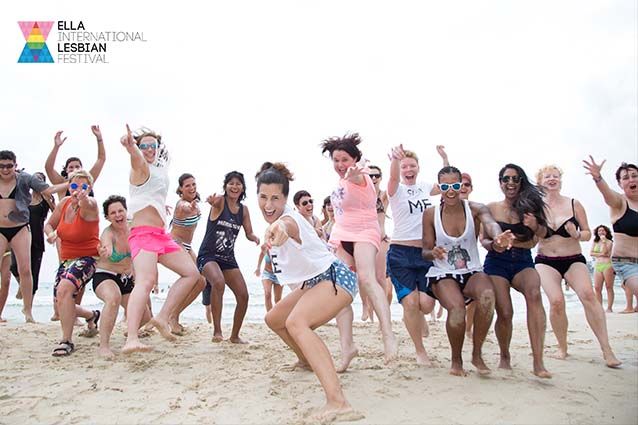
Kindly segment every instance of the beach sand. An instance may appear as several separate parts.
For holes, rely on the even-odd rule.
[[[168,424],[185,423],[303,423],[309,412],[323,404],[323,394],[314,373],[291,369],[296,358],[264,324],[246,324],[242,335],[251,344],[210,343],[211,332],[206,324],[190,324],[187,334],[174,343],[164,341],[157,333],[146,340],[156,351],[125,356],[119,352],[124,340],[121,324],[114,330],[113,345],[119,351],[113,362],[96,357],[98,340],[75,337],[76,351],[69,358],[52,358],[51,352],[59,338],[59,325],[54,323],[27,325],[8,323],[0,326],[0,424],[59,423],[129,424],[138,423]],[[347,373],[340,375],[346,395],[354,408],[366,417],[353,423],[446,424],[450,423],[567,424],[636,424],[638,419],[638,315],[607,314],[611,345],[624,364],[619,370],[605,368],[597,342],[582,317],[570,317],[570,358],[563,361],[548,357],[553,351],[554,337],[549,330],[546,336],[546,366],[555,376],[550,380],[541,380],[531,375],[531,359],[526,327],[520,323],[515,324],[512,350],[514,371],[510,372],[496,370],[487,378],[478,377],[470,363],[470,343],[466,341],[463,354],[468,377],[449,376],[449,347],[443,322],[430,323],[431,336],[426,339],[426,347],[435,364],[432,368],[418,367],[414,361],[412,344],[402,323],[393,323],[400,340],[400,359],[388,366],[384,365],[380,335],[376,324],[355,324],[355,339],[360,351]],[[334,356],[338,355],[338,334],[335,325],[327,325],[319,330]],[[486,362],[494,369],[498,359],[498,347],[492,331],[484,348]]]

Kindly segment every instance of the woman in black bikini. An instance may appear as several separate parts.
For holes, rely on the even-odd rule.
[[[576,293],[584,308],[587,321],[597,338],[602,349],[604,358],[608,367],[618,367],[621,363],[616,358],[609,344],[605,314],[603,309],[596,299],[585,257],[582,254],[580,242],[589,240],[591,235],[585,210],[578,200],[561,195],[562,172],[555,164],[544,167],[537,172],[537,182],[544,188],[546,208],[548,216],[548,226],[546,236],[539,241],[538,254],[535,260],[535,267],[540,276],[542,286],[550,304],[550,321],[559,346],[557,357],[564,360],[567,356],[567,337],[568,321],[565,309],[565,301],[561,286],[561,281],[563,278]]]

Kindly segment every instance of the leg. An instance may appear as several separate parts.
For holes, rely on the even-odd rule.
[[[273,304],[272,303],[272,292],[273,283],[271,280],[267,279],[263,279],[262,282],[264,293],[266,312],[269,312],[272,308]]]
[[[25,225],[11,240],[10,245],[16,257],[18,271],[20,278],[20,287],[23,297],[23,312],[26,322],[34,323],[32,312],[33,290],[33,282],[31,268],[31,234]]]
[[[178,335],[183,335],[185,331],[184,327],[179,323],[179,316],[201,293],[205,287],[206,281],[203,276],[199,275],[197,280],[191,291],[187,295],[185,299],[179,304],[174,312],[169,316],[169,322],[171,329],[171,333]]]
[[[595,271],[594,274],[594,287],[595,295],[597,299],[598,302],[602,305],[603,300],[602,297],[602,291],[603,283],[605,279],[603,273],[599,271]]]
[[[613,312],[613,306],[615,298],[614,289],[614,276],[613,269],[610,267],[604,271],[603,275],[606,288],[607,292],[607,312]]]
[[[224,276],[218,264],[214,261],[210,261],[202,268],[202,273],[205,278],[210,284],[212,288],[211,290],[210,305],[211,312],[214,330],[213,331],[213,342],[221,342],[223,339],[221,324],[221,318],[223,302],[223,295],[225,284]]]
[[[74,324],[76,320],[76,309],[74,295],[77,289],[73,283],[66,279],[61,279],[56,289],[56,301],[58,305],[58,309],[62,331],[62,341],[67,341],[72,342],[72,336]]]
[[[624,282],[626,287],[630,290],[633,295],[633,296],[638,298],[638,275],[635,275],[628,278]]]
[[[149,351],[153,348],[141,343],[139,340],[138,333],[144,314],[147,309],[147,302],[151,291],[157,279],[157,254],[147,251],[141,250],[133,260],[134,268],[136,272],[135,279],[135,284],[133,290],[129,296],[127,308],[127,340],[121,351],[126,354],[138,351]]]
[[[115,281],[109,279],[101,282],[95,291],[96,296],[104,302],[104,306],[101,315],[99,326],[100,343],[98,351],[98,355],[107,358],[113,358],[114,355],[110,347],[110,339],[117,317],[119,307],[122,302],[122,297],[120,290]]]
[[[407,330],[414,344],[416,352],[416,361],[418,365],[431,366],[431,363],[423,344],[422,331],[423,313],[420,308],[420,292],[415,290],[403,297],[400,302],[403,308],[403,320]]]
[[[361,291],[367,293],[371,300],[376,314],[379,319],[384,343],[385,361],[387,363],[397,358],[398,344],[392,329],[390,312],[390,308],[381,285],[376,281],[374,263],[376,253],[376,249],[372,244],[363,242],[356,242],[354,245],[354,256],[357,272],[358,281]]]
[[[298,365],[302,367],[309,367],[309,364],[302,351],[297,344],[289,334],[285,324],[288,317],[295,306],[303,294],[304,290],[296,289],[284,298],[271,309],[265,316],[265,321],[268,327],[272,330],[294,351],[298,358]]]
[[[465,323],[465,301],[458,284],[455,280],[449,279],[442,279],[432,286],[434,294],[441,304],[447,311],[446,329],[451,348],[451,363],[450,374],[457,376],[465,376],[465,372],[463,368],[462,349],[464,339]]]
[[[511,370],[511,358],[509,349],[512,335],[512,326],[513,310],[510,293],[510,284],[508,280],[500,276],[494,275],[490,276],[494,287],[495,295],[495,309],[497,314],[497,318],[495,324],[495,332],[500,350],[500,357],[499,368],[504,369]]]
[[[624,310],[620,312],[621,314],[632,313],[634,312],[633,301],[633,294],[630,288],[623,281],[623,283],[622,287],[625,295],[626,301],[626,306]]]
[[[429,327],[426,319],[426,315],[432,313],[434,310],[436,300],[423,292],[419,291],[419,307],[422,314],[422,337],[429,337]]]
[[[470,338],[472,335],[472,330],[474,321],[474,317],[476,308],[476,303],[471,303],[467,306],[466,311],[466,337]]]
[[[326,404],[319,412],[316,419],[331,419],[340,414],[351,412],[352,410],[344,395],[329,351],[325,344],[313,330],[328,321],[353,301],[350,295],[338,286],[336,296],[331,282],[323,281],[304,293],[294,307],[285,322],[285,326],[290,335],[302,351],[319,380],[325,393],[326,399]]]
[[[476,273],[470,277],[463,293],[475,301],[470,304],[475,304],[474,308],[475,312],[473,316],[475,320],[473,335],[473,342],[472,363],[477,369],[479,374],[485,375],[490,373],[490,369],[487,367],[482,358],[482,347],[492,322],[494,312],[495,298],[493,285],[489,277],[483,273]]]
[[[7,301],[10,283],[11,278],[11,274],[10,270],[11,266],[11,255],[6,255],[1,258],[0,273],[0,323],[6,322],[6,320],[2,318],[2,313]]]
[[[282,298],[283,290],[283,286],[278,284],[275,284],[273,289],[274,291],[274,300],[275,304],[279,302]]]
[[[537,264],[536,269],[540,277],[540,281],[544,291],[547,296],[550,306],[550,322],[558,343],[558,351],[556,358],[561,359],[565,359],[568,354],[567,336],[568,326],[568,320],[565,308],[565,301],[561,286],[562,276],[553,268],[544,264]]]
[[[536,270],[530,267],[523,270],[516,274],[512,282],[512,286],[523,294],[526,300],[528,332],[532,349],[533,361],[533,373],[540,378],[551,378],[551,374],[545,369],[543,359],[544,338],[546,327],[546,317],[542,302],[540,287],[540,278]]]
[[[244,344],[248,342],[242,340],[239,335],[248,306],[249,296],[246,284],[242,274],[238,268],[227,270],[223,271],[224,277],[236,300],[236,305],[233,320],[233,324],[230,339],[229,337],[230,342]]]
[[[605,313],[601,305],[596,299],[593,292],[588,270],[586,265],[581,263],[573,263],[564,276],[578,296],[584,308],[587,321],[597,338],[603,352],[603,356],[608,367],[614,368],[620,366],[621,362],[616,358],[609,344]]]
[[[337,325],[339,332],[342,357],[340,366],[336,369],[338,373],[342,373],[346,371],[350,363],[358,354],[358,350],[354,343],[352,326],[354,313],[350,304],[336,314],[336,319]]]

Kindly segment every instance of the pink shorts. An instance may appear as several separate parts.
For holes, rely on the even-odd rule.
[[[156,253],[159,255],[167,254],[178,251],[182,249],[163,228],[148,226],[139,226],[131,229],[128,240],[132,258],[135,258],[141,250]]]

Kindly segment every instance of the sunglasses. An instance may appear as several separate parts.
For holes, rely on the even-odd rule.
[[[473,187],[472,186],[472,184],[467,182],[461,184],[463,185],[463,186],[467,188]]]
[[[69,185],[69,186],[71,190],[77,190],[80,186],[76,183],[74,182]],[[85,183],[84,182],[81,186],[82,190],[87,190],[89,186]]]
[[[451,189],[455,191],[459,191],[460,190],[462,185],[460,182],[457,182],[452,184],[444,183],[439,183],[438,185],[441,191],[445,192]]]
[[[503,183],[508,183],[511,181],[514,183],[520,183],[521,179],[521,177],[519,176],[504,176],[500,178],[500,181]]]
[[[0,164],[0,169],[11,169],[15,167],[15,164]]]
[[[157,143],[140,143],[138,146],[140,150],[153,149],[157,149]]]
[[[372,178],[377,178],[375,179],[381,178],[382,175],[380,173],[376,173],[374,174],[370,174],[368,175]]]
[[[300,203],[302,207],[303,205],[304,207],[308,205],[308,204],[312,204],[311,205],[315,202],[314,201],[313,199],[308,199],[310,200],[305,200]]]

